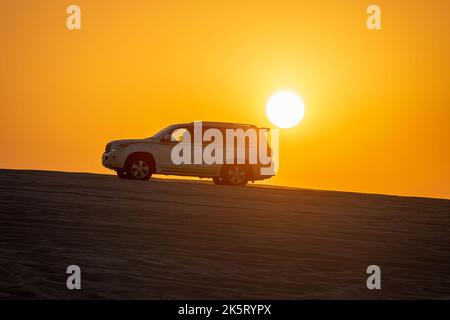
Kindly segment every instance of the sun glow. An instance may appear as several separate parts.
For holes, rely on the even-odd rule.
[[[266,112],[269,119],[273,124],[280,128],[290,128],[295,126],[303,119],[304,115],[304,104],[302,100],[299,96],[294,93],[287,91],[278,92],[271,97],[267,103]]]

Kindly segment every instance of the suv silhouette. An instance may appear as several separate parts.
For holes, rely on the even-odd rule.
[[[249,162],[249,153],[259,146],[259,135],[257,135],[257,146],[250,146],[249,137],[244,136],[245,150],[245,159],[239,159],[234,156],[239,154],[235,148],[232,161],[227,161],[224,142],[219,143],[225,158],[223,162],[219,163],[206,164],[203,160],[199,164],[192,161],[188,163],[174,164],[172,160],[172,149],[181,142],[188,132],[189,137],[195,137],[194,122],[170,125],[149,138],[143,139],[115,140],[107,144],[102,159],[103,166],[116,171],[119,178],[125,179],[148,180],[153,173],[170,175],[189,176],[204,178],[212,178],[215,184],[244,185],[249,181],[261,180],[270,178],[273,174],[261,174],[261,167],[271,167],[263,164]],[[246,133],[249,128],[258,132],[262,129],[253,125],[217,122],[202,122],[202,132],[212,128],[220,131],[225,138],[227,129],[240,130]],[[192,139],[192,149],[199,144],[198,140]],[[202,149],[211,142],[206,142],[201,139]],[[267,153],[272,152],[267,144]]]

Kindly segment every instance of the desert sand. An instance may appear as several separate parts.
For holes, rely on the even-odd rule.
[[[255,186],[241,187],[217,186],[208,181],[186,181],[155,179],[145,182],[122,180],[110,175],[52,172],[46,171],[0,170],[0,299],[22,298],[29,299],[276,299],[381,299],[450,298],[450,201],[446,200]],[[82,290],[69,291],[66,287],[66,267],[73,264],[80,266],[82,273]],[[368,290],[366,286],[366,267],[373,264],[381,266],[381,290]]]

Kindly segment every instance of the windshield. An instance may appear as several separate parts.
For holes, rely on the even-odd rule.
[[[173,127],[175,126],[173,125],[166,127],[163,129],[159,131],[150,137],[149,137],[145,139],[153,140],[157,138],[159,138],[164,135],[165,131],[166,132]]]

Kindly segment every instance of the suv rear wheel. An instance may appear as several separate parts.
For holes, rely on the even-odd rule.
[[[249,172],[247,168],[245,166],[241,165],[228,165],[223,167],[221,176],[221,180],[226,184],[233,185],[246,185],[250,179]]]

